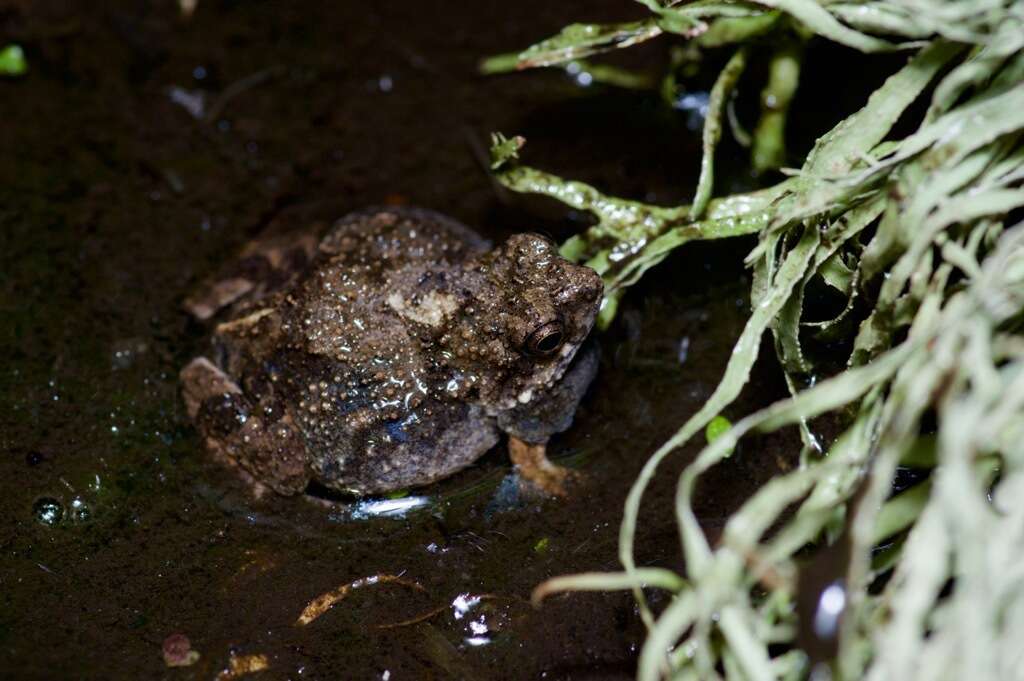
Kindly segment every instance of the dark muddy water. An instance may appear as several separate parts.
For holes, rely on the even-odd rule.
[[[602,370],[571,431],[551,443],[553,456],[584,471],[586,482],[573,499],[545,502],[510,500],[507,457],[501,448],[455,478],[396,503],[417,506],[403,514],[363,517],[379,505],[323,507],[299,499],[252,501],[232,474],[205,460],[178,396],[177,370],[203,347],[203,330],[181,312],[181,300],[246,241],[269,225],[287,230],[373,204],[405,202],[444,211],[496,238],[529,228],[563,238],[586,224],[556,203],[497,192],[479,156],[492,129],[528,137],[526,160],[624,195],[660,202],[685,202],[695,185],[699,140],[686,118],[649,95],[579,85],[562,73],[540,72],[488,79],[474,75],[478,57],[523,46],[573,20],[630,19],[641,6],[610,0],[581,7],[535,0],[516,3],[335,3],[201,2],[194,18],[183,22],[171,3],[0,3],[0,40],[23,43],[32,69],[26,78],[0,81],[0,510],[0,673],[4,678],[213,679],[233,655],[265,654],[269,667],[261,678],[430,679],[629,678],[642,632],[631,598],[622,594],[557,596],[537,611],[526,600],[535,584],[554,574],[616,568],[616,534],[625,492],[648,454],[710,395],[746,315],[745,242],[697,246],[663,264],[628,297],[613,328],[602,336]],[[711,473],[698,505],[713,536],[723,516],[783,462],[784,443],[766,440]],[[647,496],[638,548],[640,563],[678,566],[677,536],[670,511],[674,474],[694,453],[691,447],[674,456]],[[421,588],[392,583],[360,588],[306,627],[295,623],[306,603],[323,592],[372,575],[398,575]],[[774,365],[763,361],[737,415],[782,394]],[[188,636],[201,659],[189,668],[167,669],[161,655],[162,641],[176,632]],[[667,60],[663,45],[625,55],[629,63],[657,72]]]

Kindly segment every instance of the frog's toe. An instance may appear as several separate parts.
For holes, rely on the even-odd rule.
[[[205,400],[217,396],[235,395],[241,393],[239,386],[224,372],[205,357],[197,357],[181,370],[180,377],[184,401],[190,418],[194,420]]]
[[[508,446],[510,457],[522,481],[531,489],[555,497],[568,497],[571,489],[586,480],[584,474],[579,471],[563,467],[551,462],[546,456],[546,443],[539,444],[526,442],[510,435]]]

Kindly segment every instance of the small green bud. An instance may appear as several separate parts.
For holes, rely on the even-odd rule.
[[[18,44],[11,44],[0,50],[0,76],[21,76],[28,72],[28,67],[23,50]]]
[[[727,432],[733,425],[725,416],[718,415],[711,420],[706,427],[705,431],[706,439],[709,444]],[[731,448],[727,455],[732,455],[733,451]]]

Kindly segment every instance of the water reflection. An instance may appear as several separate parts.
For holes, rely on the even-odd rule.
[[[404,518],[409,512],[429,506],[435,502],[431,496],[417,495],[398,498],[376,498],[359,500],[350,507],[348,514],[349,518],[358,520],[381,517],[390,518]]]
[[[451,604],[452,617],[465,645],[472,647],[478,647],[490,644],[494,641],[497,634],[504,625],[508,614],[505,610],[496,606],[492,597],[462,593],[455,597]]]
[[[846,605],[846,592],[842,580],[837,580],[829,585],[821,592],[813,621],[814,634],[821,639],[828,640],[833,639],[837,636],[841,617]]]

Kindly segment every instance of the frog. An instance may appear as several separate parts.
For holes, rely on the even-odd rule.
[[[266,489],[290,497],[316,487],[345,495],[379,495],[429,485],[470,466],[507,436],[510,458],[522,478],[535,489],[562,496],[572,475],[546,458],[546,444],[553,435],[567,430],[599,366],[599,351],[591,333],[603,296],[602,279],[593,269],[564,259],[552,239],[533,232],[516,233],[497,246],[457,220],[424,208],[387,206],[352,212],[335,221],[323,235],[279,235],[250,243],[226,274],[184,302],[191,316],[211,326],[209,351],[194,358],[179,372],[183,401],[208,453],[237,470],[262,494]]]

